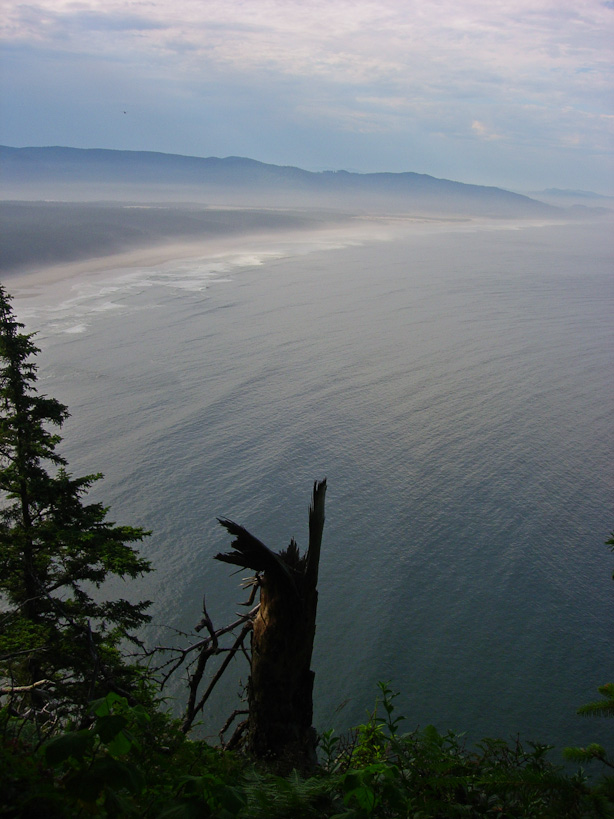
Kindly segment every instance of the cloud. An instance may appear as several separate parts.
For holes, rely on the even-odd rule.
[[[214,0],[177,0],[171,6],[160,0],[93,0],[78,3],[67,0],[41,0],[37,5],[16,5],[10,8],[4,28],[4,41],[33,43],[68,52],[93,52],[134,65],[150,65],[153,58],[177,73],[177,78],[229,73],[250,82],[314,81],[328,87],[347,86],[363,98],[410,99],[416,94],[432,98],[460,96],[482,99],[504,96],[509,103],[546,100],[560,94],[580,100],[612,83],[610,48],[612,29],[612,11],[596,0],[577,5],[565,2],[510,0],[505,5],[469,0],[461,4],[447,0],[426,3],[415,0],[368,0],[298,3],[291,0]]]
[[[495,133],[489,130],[489,128],[482,122],[478,120],[473,120],[471,127],[472,131],[479,137],[483,139],[488,141],[501,139],[501,135]]]
[[[148,16],[131,13],[113,14],[103,8],[99,9],[76,3],[69,12],[62,9],[61,4],[43,4],[36,5],[19,4],[12,7],[6,17],[2,31],[3,37],[11,41],[20,40],[51,43],[58,42],[69,48],[71,43],[89,32],[110,32],[110,31],[135,33],[167,28],[163,21],[152,19]]]
[[[122,69],[135,87],[141,84],[143,99],[155,99],[179,114],[178,127],[193,128],[196,106],[204,106],[202,116],[235,122],[257,110],[267,111],[275,125],[311,133],[317,126],[331,133],[417,136],[484,144],[563,146],[578,145],[578,149],[603,150],[610,136],[612,71],[611,44],[614,33],[613,2],[598,0],[509,0],[505,3],[479,0],[310,0],[309,4],[288,0],[167,0],[42,0],[26,5],[15,3],[7,8],[0,31],[7,55],[26,48],[30,62],[42,65],[40,83],[45,84],[45,64],[83,65],[83,77],[98,76],[97,87],[116,84]]]

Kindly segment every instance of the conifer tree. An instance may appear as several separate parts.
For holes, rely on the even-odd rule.
[[[67,461],[56,451],[62,437],[57,432],[70,413],[59,401],[37,393],[37,366],[32,360],[39,350],[14,316],[8,295],[0,284],[0,675],[3,691],[11,696],[13,708],[22,700],[52,709],[57,713],[77,713],[89,700],[113,690],[123,694],[131,693],[138,678],[136,667],[123,659],[118,647],[133,629],[148,621],[148,601],[133,603],[123,599],[107,600],[103,592],[96,592],[110,575],[131,579],[151,570],[148,561],[140,557],[133,545],[148,534],[143,529],[117,525],[107,520],[107,509],[100,503],[85,503],[84,496],[101,475],[93,474],[74,479],[67,470]]]

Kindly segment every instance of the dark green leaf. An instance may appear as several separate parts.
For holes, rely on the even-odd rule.
[[[95,739],[93,732],[85,730],[66,733],[52,739],[44,746],[45,758],[48,765],[55,767],[70,758],[77,760],[82,760],[85,755],[93,746]]]
[[[107,744],[125,728],[129,721],[122,715],[111,715],[113,714],[99,717],[96,722],[96,731],[100,737],[103,743]]]

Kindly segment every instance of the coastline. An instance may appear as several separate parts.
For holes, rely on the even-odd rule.
[[[229,259],[254,256],[256,265],[260,257],[277,257],[371,241],[387,241],[397,235],[400,227],[428,223],[438,226],[459,221],[452,219],[442,219],[411,215],[372,216],[363,214],[316,212],[307,214],[302,219],[300,213],[290,212],[291,220],[275,219],[277,213],[263,208],[258,212],[277,224],[257,229],[242,229],[240,225],[224,225],[217,231],[209,225],[200,237],[168,236],[153,242],[144,237],[129,248],[118,250],[109,242],[108,252],[91,253],[85,248],[82,257],[51,263],[45,259],[44,250],[28,264],[1,270],[0,277],[21,296],[38,295],[40,288],[77,279],[93,278],[113,271],[158,267],[175,261],[197,260],[225,264]],[[219,209],[206,212],[215,215],[233,213],[231,209]],[[28,227],[33,239],[36,235],[36,226]]]
[[[175,261],[184,261],[194,259],[222,260],[228,256],[250,251],[256,247],[279,243],[280,238],[278,234],[265,235],[251,234],[243,236],[223,237],[192,242],[167,242],[151,247],[134,248],[128,251],[84,258],[79,260],[51,265],[40,264],[34,269],[30,269],[2,272],[2,278],[6,284],[13,288],[21,298],[39,294],[40,288],[50,285],[57,285],[71,282],[78,279],[91,279],[119,270],[133,270],[141,268],[155,268]],[[307,237],[302,234],[284,236],[286,242]]]
[[[371,242],[389,241],[415,231],[441,232],[475,230],[505,230],[559,224],[564,220],[509,219],[410,213],[374,214],[308,210],[279,210],[271,208],[255,208],[138,206],[117,203],[101,206],[116,219],[123,218],[129,227],[134,214],[152,213],[179,218],[179,227],[170,225],[162,238],[154,234],[151,222],[140,233],[125,240],[113,238],[101,248],[99,234],[93,243],[96,253],[88,243],[88,231],[98,227],[87,215],[81,226],[81,246],[76,248],[69,244],[78,227],[60,222],[54,213],[54,244],[79,257],[49,263],[44,229],[41,237],[38,223],[30,218],[17,227],[21,229],[4,241],[14,256],[29,254],[31,261],[0,270],[0,277],[17,298],[39,297],[46,287],[96,279],[120,271],[157,268],[175,261],[219,266],[223,269],[246,264],[258,265],[269,259]],[[34,207],[57,203],[26,203]],[[11,241],[22,244],[16,249],[10,246]],[[13,203],[4,201],[1,205],[10,207]],[[194,223],[194,213],[201,222]]]
[[[280,210],[269,208],[244,208],[172,206],[135,206],[118,203],[80,207],[74,203],[8,202],[1,202],[2,244],[0,277],[14,287],[28,290],[81,277],[89,277],[112,270],[159,266],[174,260],[197,259],[222,259],[230,254],[262,252],[271,247],[285,249],[312,243],[328,246],[382,233],[382,225],[356,213],[307,210]]]

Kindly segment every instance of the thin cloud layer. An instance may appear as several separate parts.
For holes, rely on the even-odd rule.
[[[8,92],[7,113],[14,123],[4,127],[4,142],[35,144],[26,132],[42,90],[29,88],[17,75],[37,72],[45,88],[49,138],[70,133],[68,127],[53,122],[50,101],[55,99],[59,116],[73,118],[76,141],[94,140],[92,96],[103,93],[103,112],[111,117],[114,87],[117,111],[129,106],[136,123],[101,129],[116,146],[212,154],[243,153],[263,159],[312,166],[341,167],[349,162],[360,169],[425,170],[443,176],[452,156],[458,157],[458,178],[479,169],[488,178],[496,172],[497,150],[502,163],[500,184],[510,184],[522,163],[518,152],[550,151],[541,168],[551,174],[568,164],[571,151],[587,176],[604,179],[603,168],[611,169],[613,3],[591,0],[580,3],[518,0],[491,2],[333,0],[304,4],[287,0],[250,0],[221,3],[180,0],[171,4],[157,0],[68,2],[64,0],[46,0],[33,4],[11,4],[6,8],[2,30],[7,78],[17,79],[19,98]],[[177,125],[174,134],[163,114],[165,106]],[[253,135],[238,133],[242,123]]]

